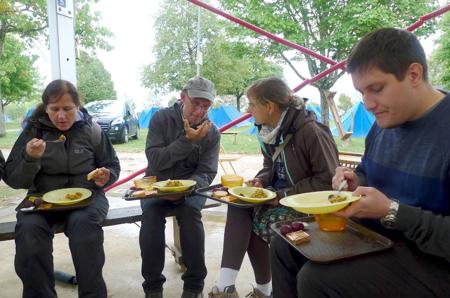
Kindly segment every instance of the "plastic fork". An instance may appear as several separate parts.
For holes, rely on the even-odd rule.
[[[348,186],[347,182],[344,178],[340,183],[337,190],[338,193],[342,191],[342,190]]]

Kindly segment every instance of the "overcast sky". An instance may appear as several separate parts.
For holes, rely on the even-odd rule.
[[[102,0],[94,7],[101,11],[102,17],[101,24],[109,29],[114,33],[114,37],[109,41],[115,49],[109,52],[100,51],[97,55],[111,74],[119,99],[135,100],[138,110],[143,108],[143,100],[149,97],[150,91],[141,86],[141,68],[153,61],[152,48],[154,44],[155,35],[153,24],[158,9],[163,0],[129,0],[125,2],[120,0]],[[337,99],[340,93],[344,93],[355,99],[359,98],[359,94],[354,89],[348,75],[344,75],[331,90],[338,92]],[[47,83],[51,80],[50,76],[49,55],[41,46],[39,50],[41,71],[45,79],[43,83]],[[318,103],[319,95],[315,88],[308,86],[301,90],[298,94],[308,98]],[[287,81],[292,88],[302,83],[287,67],[284,74]],[[428,55],[430,54],[433,48],[433,41],[429,39],[422,42]],[[306,71],[307,67],[298,67]],[[307,71],[303,74],[308,77]]]

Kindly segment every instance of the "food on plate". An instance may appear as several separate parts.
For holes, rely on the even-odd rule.
[[[263,189],[256,189],[250,196],[250,198],[267,198],[267,194],[265,193]]]
[[[72,200],[79,199],[81,198],[83,194],[80,192],[76,192],[74,193],[69,193],[65,195],[65,199]]]
[[[330,194],[328,197],[328,201],[331,203],[336,203],[341,202],[346,200],[348,198],[344,195],[343,197],[343,195],[335,194]]]
[[[181,181],[177,180],[168,180],[165,185],[165,187],[176,187],[183,186],[183,183]]]
[[[102,170],[98,168],[94,170],[89,173],[88,172],[87,179],[87,180],[91,180],[96,178],[100,176],[102,174]]]
[[[287,239],[296,245],[310,241],[310,235],[303,231],[294,231],[296,232],[287,233],[286,236]]]
[[[224,190],[216,190],[215,192],[214,190],[212,196],[216,198],[221,198],[227,196],[228,196],[228,192]]]
[[[221,184],[226,187],[230,187],[241,186],[243,185],[244,179],[242,176],[231,174],[221,175]]]
[[[228,196],[224,196],[220,198],[221,200],[229,202],[233,202],[237,200],[237,198],[233,196],[227,195]]]
[[[65,135],[63,134],[61,134],[58,138],[58,140],[64,142],[66,139]]]

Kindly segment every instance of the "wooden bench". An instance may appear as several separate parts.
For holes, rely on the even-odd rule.
[[[354,169],[358,166],[361,161],[362,155],[361,153],[345,152],[339,152],[339,162],[340,166],[347,167],[347,168]]]
[[[226,135],[230,135],[234,136],[233,143],[233,144],[237,144],[237,136],[238,132],[231,132],[225,131],[227,132],[221,132],[221,134]]]
[[[132,206],[127,206],[118,208],[110,209],[105,220],[102,225],[103,227],[129,223],[135,223],[142,220],[142,211],[140,205],[136,205]],[[165,217],[172,217],[173,221],[173,225],[174,245],[171,247],[167,246],[171,251],[177,263],[184,269],[184,265],[182,262],[182,254],[179,235],[179,227],[173,212],[169,212]],[[16,221],[0,222],[0,241],[5,241],[15,239],[15,229]],[[70,283],[76,284],[76,278],[69,275],[55,270],[55,279],[62,281],[70,281]],[[222,205],[219,203],[211,200],[207,200],[203,208],[206,209],[216,207]],[[64,224],[54,226],[55,233],[60,233],[64,231]]]

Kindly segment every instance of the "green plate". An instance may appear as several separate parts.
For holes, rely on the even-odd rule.
[[[197,182],[193,180],[180,180],[176,179],[178,180],[167,180],[163,181],[155,182],[152,186],[162,192],[180,192],[185,191],[196,185]],[[182,184],[182,186],[166,186],[169,181],[180,181]]]
[[[328,202],[328,196],[332,194],[337,194],[337,191],[321,191],[319,192],[312,192],[299,194],[288,196],[280,200],[280,204],[294,209],[297,211],[302,212],[306,214],[321,214],[332,213],[344,208],[350,203],[359,200],[361,196],[353,196],[352,192],[342,191],[338,194],[341,196],[346,196],[346,200],[341,202],[333,203]]]
[[[276,193],[266,189],[257,187],[247,186],[236,186],[238,187],[233,187],[229,189],[228,190],[229,194],[238,198],[241,200],[252,203],[260,203],[266,201],[272,200],[276,197]],[[255,198],[250,196],[258,189],[263,190],[267,197],[263,198]]]
[[[42,199],[46,202],[61,205],[69,205],[77,203],[82,201],[90,197],[91,197],[92,193],[90,190],[83,188],[63,188],[65,189],[61,189],[50,191],[43,195]],[[83,195],[78,199],[68,199],[64,197],[68,194],[75,194],[77,191]]]

